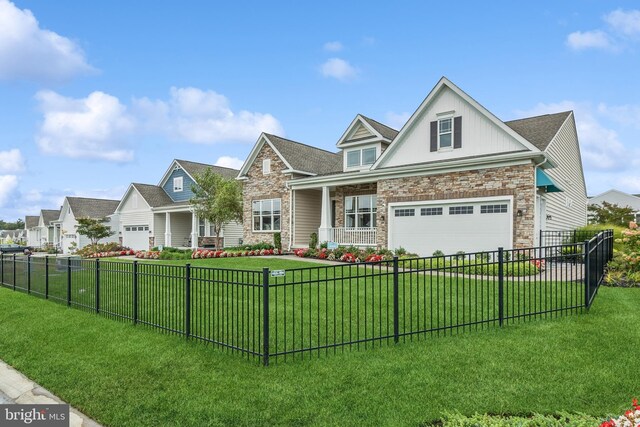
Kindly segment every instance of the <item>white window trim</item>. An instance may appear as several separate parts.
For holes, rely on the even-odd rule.
[[[176,192],[182,192],[183,190],[184,184],[183,177],[174,177],[173,180],[173,191]]]
[[[358,149],[354,150],[348,150],[346,153],[346,167],[349,168],[357,168],[361,166],[362,156],[362,151],[361,149]],[[357,164],[354,164],[350,165],[349,162],[349,155],[352,153],[357,153],[358,155],[358,160]]]
[[[282,202],[281,198],[275,198],[271,199],[259,199],[251,201],[251,209],[252,233],[274,233],[282,231],[282,219],[283,215],[282,206]],[[255,215],[253,209],[253,203],[256,202],[273,201],[277,199],[280,203],[280,226],[278,229],[264,230],[257,230],[253,227],[255,227]],[[272,206],[271,215],[271,223],[274,224],[273,204]],[[261,214],[258,216],[263,217],[263,215]]]
[[[437,118],[437,133],[438,151],[449,151],[453,150],[454,140],[454,118],[452,114],[450,115],[448,114]],[[440,123],[446,120],[450,120],[451,124],[450,131],[446,133],[450,133],[451,137],[450,145],[446,147],[441,147],[441,138]]]
[[[344,228],[364,228],[377,229],[377,194],[373,194],[365,194],[354,196],[345,196],[344,199],[343,206]],[[367,212],[358,212],[359,208],[359,203],[355,203],[358,198],[363,196],[376,197],[376,202],[370,206],[371,211]],[[357,226],[358,215],[362,214],[368,214],[372,215],[371,226],[367,227],[363,227]],[[350,214],[347,213],[346,204],[346,200],[353,197],[355,205],[355,212]],[[353,227],[347,227],[347,215],[354,215],[356,225]]]
[[[378,146],[368,146],[360,148],[345,150],[344,163],[345,169],[350,170],[368,168],[374,164],[377,160],[379,151]],[[364,150],[374,150],[375,151],[373,162],[369,163],[364,163]],[[350,153],[358,153],[358,164],[349,165],[349,161],[348,161]]]
[[[267,175],[271,173],[271,159],[263,159],[262,166],[262,171],[263,175]]]

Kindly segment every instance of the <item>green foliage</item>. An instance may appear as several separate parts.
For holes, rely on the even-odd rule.
[[[75,254],[79,255],[82,257],[87,257],[96,253],[103,252],[108,252],[119,251],[129,249],[120,245],[119,243],[114,242],[105,243],[101,244],[99,243],[94,246],[93,245],[84,247],[75,251]]]
[[[634,210],[630,207],[621,207],[617,204],[613,204],[603,201],[601,205],[588,205],[588,212],[589,222],[593,224],[611,224],[624,227],[634,220]]]
[[[400,247],[395,250],[395,252],[396,256],[400,257],[407,254],[407,250],[402,247]]]
[[[280,232],[276,232],[273,236],[274,240],[274,244],[273,245],[276,249],[280,250],[282,249],[281,234]]]
[[[318,244],[318,234],[314,232],[312,234],[311,232],[309,243],[309,248],[317,248]]]
[[[114,234],[109,227],[105,225],[107,218],[97,219],[85,217],[81,217],[77,219],[78,224],[76,227],[78,234],[86,236],[91,242],[94,252],[96,252],[95,248],[99,241]]]
[[[426,426],[459,427],[540,427],[590,427],[599,425],[602,421],[600,418],[582,414],[578,414],[562,413],[549,415],[539,414],[507,416],[509,415],[502,415],[476,414],[468,416],[456,413],[454,414],[448,414],[444,417],[432,423],[426,424]]]
[[[433,252],[432,256],[437,257],[443,257],[445,256],[444,252],[440,250],[437,250]]]
[[[18,219],[14,222],[5,222],[4,220],[0,220],[0,230],[17,230],[24,229],[25,224],[23,220],[22,219]]]
[[[242,199],[242,190],[240,184],[235,180],[231,178],[228,179],[216,173],[209,167],[202,172],[193,176],[198,185],[192,186],[193,196],[190,200],[190,203],[198,217],[207,220],[214,227],[214,233],[217,237],[218,242],[217,247],[220,247],[220,234],[224,223],[235,221],[241,222],[243,214]]]

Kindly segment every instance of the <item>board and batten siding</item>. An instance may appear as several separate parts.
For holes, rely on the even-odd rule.
[[[154,225],[153,230],[153,234],[150,234],[151,237],[154,237],[154,246],[165,245],[165,236],[166,214],[153,213],[152,216],[153,220],[152,221]]]
[[[176,212],[172,212],[170,216],[172,245],[174,247],[190,247],[191,231],[191,225],[192,217],[191,213]]]
[[[166,181],[162,186],[165,191],[174,202],[181,201],[187,201],[191,199],[194,194],[192,190],[192,187],[195,183],[184,170],[180,168],[181,169],[174,169],[169,176]],[[174,192],[173,179],[177,177],[183,177],[183,191]]]
[[[545,173],[555,181],[564,191],[544,195],[546,202],[546,211],[547,215],[546,230],[554,231],[561,230],[569,230],[586,225],[587,221],[587,197],[580,153],[573,115],[572,113],[565,121],[556,135],[546,150],[559,165],[554,168],[545,169]]]
[[[318,229],[321,221],[322,191],[312,190],[296,190],[294,193],[294,203],[293,228],[294,236],[293,245],[296,247],[308,247],[311,233],[318,233]]]
[[[523,145],[448,87],[444,87],[432,100],[414,121],[410,128],[406,130],[403,137],[394,141],[397,145],[394,150],[379,167],[400,166],[410,164],[488,154],[516,151],[524,149]],[[453,112],[451,117],[461,117],[462,128],[461,137],[461,148],[452,149],[444,151],[430,151],[430,142],[431,122],[439,119],[438,113]]]
[[[148,225],[151,232],[153,232],[153,214],[150,207],[143,197],[138,192],[134,187],[131,192],[127,196],[123,202],[119,212],[120,212],[119,231],[124,233],[124,227],[133,225],[138,226],[142,225],[143,226]]]

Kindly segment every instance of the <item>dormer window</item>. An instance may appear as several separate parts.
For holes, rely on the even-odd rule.
[[[360,149],[354,150],[350,150],[346,152],[347,160],[347,168],[365,166],[374,164],[376,159],[376,149],[374,146],[369,148]]]
[[[173,191],[175,192],[179,192],[183,191],[183,177],[175,177],[173,180]]]

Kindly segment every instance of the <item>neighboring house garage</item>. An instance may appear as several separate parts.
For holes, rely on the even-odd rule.
[[[123,246],[131,248],[135,250],[147,250],[149,243],[149,225],[123,225]]]
[[[502,199],[489,198],[482,200],[470,199],[453,202],[449,200],[417,203],[404,203],[390,204],[389,237],[389,246],[393,248],[404,248],[410,252],[430,255],[437,250],[450,254],[460,251],[471,252],[483,248],[511,247],[513,239],[512,198]]]

